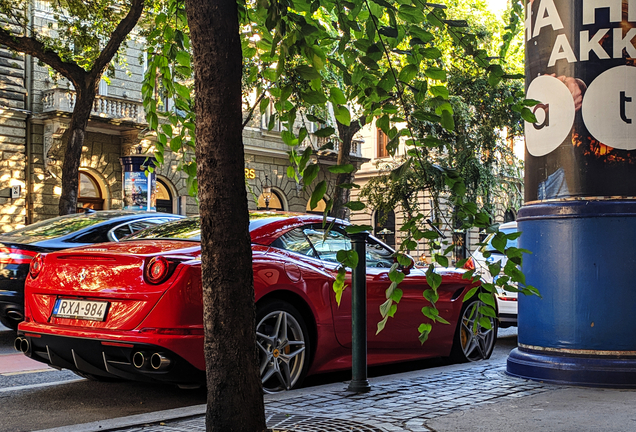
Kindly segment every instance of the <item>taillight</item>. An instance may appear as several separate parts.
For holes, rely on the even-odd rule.
[[[157,257],[153,257],[148,263],[145,269],[144,275],[147,282],[153,284],[159,284],[167,279],[171,272],[171,264],[163,257],[159,256]]]
[[[37,278],[37,277],[41,271],[43,264],[43,255],[41,254],[37,254],[33,260],[31,261],[30,268],[30,274],[33,279]]]
[[[474,260],[471,256],[465,263],[463,267],[465,269],[470,270],[474,270],[475,268]]]
[[[25,250],[20,249],[11,247],[2,247],[0,250],[0,264],[26,264],[30,263],[33,258],[37,255],[37,252]]]

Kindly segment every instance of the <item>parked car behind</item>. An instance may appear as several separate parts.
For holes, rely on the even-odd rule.
[[[0,323],[16,331],[18,324],[24,318],[24,285],[29,269],[30,262],[37,253],[46,252],[103,242],[118,241],[123,237],[145,228],[183,217],[178,215],[153,212],[112,210],[108,211],[97,211],[89,210],[82,213],[57,217],[45,220],[8,233],[0,234]]]
[[[15,347],[33,359],[97,380],[114,378],[169,383],[187,387],[204,384],[205,379],[200,230],[199,218],[188,218],[141,231],[118,243],[103,244],[38,255],[32,263],[26,287],[27,320],[20,325]],[[343,221],[336,221],[333,230],[325,232],[322,216],[255,211],[250,220],[256,312],[256,335],[263,386],[266,391],[273,392],[299,387],[305,375],[351,368],[351,288],[344,290],[339,306],[332,287],[340,265],[335,256],[338,250],[352,248]],[[429,304],[422,294],[427,287],[426,272],[411,265],[403,268],[404,279],[399,286],[403,293],[396,317],[390,319],[382,332],[376,334],[377,323],[381,321],[380,306],[386,302],[386,291],[391,282],[387,274],[394,263],[394,250],[370,235],[367,244],[368,363],[375,365],[448,355],[456,361],[473,361],[490,357],[496,340],[497,326],[495,318],[482,317],[478,296],[463,302],[465,294],[475,285],[462,277],[463,271],[452,269],[438,269],[441,280],[437,305],[440,315],[451,324],[437,323],[423,347],[418,339],[420,323],[431,323],[421,312]],[[482,327],[483,318],[489,320],[490,328]],[[348,270],[346,284],[351,287],[351,274]]]
[[[483,242],[486,246],[479,246],[473,253],[467,264],[468,269],[472,265],[481,276],[483,281],[487,283],[493,283],[493,278],[488,269],[488,264],[492,264],[501,260],[501,267],[505,266],[507,259],[504,255],[492,246],[492,240],[496,234],[492,233]],[[517,301],[517,292],[504,291],[501,287],[497,287],[498,291],[496,295],[500,323],[500,327],[504,328],[517,325],[518,306]],[[505,223],[500,225],[499,230],[505,234],[509,234],[517,232],[517,221]],[[509,240],[506,247],[518,247],[516,238],[515,240]],[[483,254],[487,252],[491,253],[487,259]]]

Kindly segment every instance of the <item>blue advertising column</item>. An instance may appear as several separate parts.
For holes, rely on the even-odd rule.
[[[137,210],[156,211],[156,176],[154,172],[146,174],[147,167],[156,167],[154,158],[143,155],[132,155],[119,158],[123,169],[123,209],[130,210]]]
[[[543,297],[519,296],[518,347],[508,357],[507,374],[547,382],[609,387],[636,387],[636,204],[636,48],[633,43],[636,33],[636,2],[617,0],[530,0],[526,5],[526,74],[527,98],[539,101],[533,108],[537,121],[525,124],[526,142],[525,206],[517,213],[521,247],[533,253],[524,257],[523,269],[527,284],[537,287]]]

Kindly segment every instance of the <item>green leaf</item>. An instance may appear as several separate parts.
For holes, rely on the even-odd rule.
[[[427,48],[424,48],[420,50],[421,54],[426,58],[434,60],[440,58],[442,55],[441,51],[437,48],[431,47]]]
[[[384,318],[382,321],[378,322],[377,327],[376,335],[380,333],[385,327],[389,317],[388,318],[388,315],[384,317]]]
[[[439,311],[435,308],[430,306],[426,306],[421,309],[423,315],[435,322],[439,314]]]
[[[426,274],[427,283],[432,289],[437,290],[441,284],[442,280],[442,276],[434,272],[434,267],[431,263],[428,268]]]
[[[442,81],[446,81],[447,77],[446,72],[445,70],[437,67],[431,67],[425,70],[425,75],[430,78],[436,80]]]
[[[394,301],[395,303],[399,303],[401,300],[403,296],[403,291],[399,288],[395,288],[391,294],[390,299]]]
[[[448,259],[447,257],[442,255],[436,254],[435,257],[435,261],[439,263],[442,267],[448,267],[449,264]]]
[[[355,168],[352,164],[346,164],[344,165],[339,165],[331,166],[327,169],[332,173],[337,174],[345,173],[349,173],[353,172]]]
[[[339,267],[337,275],[335,281],[334,279],[333,288],[335,295],[336,301],[338,306],[340,306],[342,295],[346,287],[345,283],[346,273],[346,269],[343,267]]]
[[[327,189],[327,185],[325,179],[317,184],[311,196],[310,203],[310,209],[312,210],[316,208],[318,204],[323,198]]]
[[[374,227],[367,225],[350,225],[345,228],[345,232],[349,234],[356,234],[362,232],[368,231],[372,231]]]
[[[463,302],[465,302],[470,299],[472,298],[479,288],[480,287],[473,287],[467,292],[463,299]]]
[[[428,88],[430,89],[429,90],[434,97],[439,97],[445,100],[448,100],[449,96],[449,92],[447,87],[443,86],[432,86]]]
[[[329,100],[334,104],[337,105],[342,105],[347,103],[347,100],[343,92],[339,88],[335,87],[331,87],[330,90],[330,96]]]
[[[401,70],[399,74],[398,79],[403,82],[407,83],[411,82],[417,75],[418,71],[418,67],[412,64],[408,64]]]
[[[350,113],[346,106],[336,106],[334,109],[334,115],[337,121],[346,126],[349,126],[351,121]]]
[[[418,338],[422,345],[423,344],[425,343],[432,329],[432,325],[427,323],[422,323],[418,328],[419,333],[420,331],[420,336],[419,334]]]
[[[190,54],[188,52],[184,51],[179,51],[176,56],[175,60],[181,65],[185,67],[190,68],[191,66]]]
[[[344,204],[344,206],[354,211],[360,211],[367,207],[366,206],[366,205],[360,201],[351,201]]]
[[[296,67],[296,70],[300,76],[304,79],[308,81],[321,78],[320,72],[313,67],[306,65],[301,65]]]
[[[308,92],[301,93],[301,95],[302,99],[309,104],[316,105],[324,104],[327,100],[326,96],[321,92],[319,91],[310,91]]]
[[[480,300],[484,303],[492,307],[496,307],[496,302],[494,297],[493,294],[489,293],[479,293],[478,296],[479,300]]]
[[[298,139],[296,137],[293,133],[286,130],[282,130],[284,131],[281,131],[281,138],[286,145],[293,147],[298,145],[299,143]]]
[[[446,110],[442,111],[441,122],[443,128],[449,131],[453,131],[455,127],[454,121],[453,117],[451,113]]]
[[[367,56],[364,56],[359,58],[360,62],[366,66],[368,68],[372,70],[378,70],[379,66],[377,62],[371,58]]]
[[[318,137],[327,137],[331,136],[335,133],[335,129],[332,127],[325,127],[314,132],[314,135]]]
[[[426,289],[423,293],[423,297],[431,303],[434,304],[439,300],[439,295],[436,290],[430,289]]]
[[[397,38],[399,33],[397,29],[392,27],[388,27],[386,26],[379,29],[378,28],[378,33],[384,36],[386,36],[392,38]]]
[[[319,172],[320,168],[318,164],[313,164],[306,167],[302,174],[303,178],[303,182],[305,185],[309,185],[314,181],[317,176]]]
[[[490,320],[486,317],[480,317],[478,321],[480,325],[484,328],[489,329],[489,330],[492,329],[492,324]]]
[[[530,123],[535,123],[538,121],[536,117],[532,111],[529,108],[525,107],[521,110],[521,115],[524,120]]]
[[[505,250],[507,244],[507,240],[505,234],[502,232],[498,232],[492,239],[491,243],[492,245],[495,249],[503,254]]]
[[[422,121],[426,121],[436,123],[440,121],[441,117],[432,113],[426,112],[422,110],[417,110],[413,112],[410,114],[418,120]]]

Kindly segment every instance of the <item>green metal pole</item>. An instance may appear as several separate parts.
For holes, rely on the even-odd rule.
[[[359,393],[369,392],[371,388],[367,378],[367,333],[366,290],[366,241],[369,233],[364,232],[351,235],[352,248],[358,255],[358,265],[352,270],[352,379],[347,390],[348,391]]]

